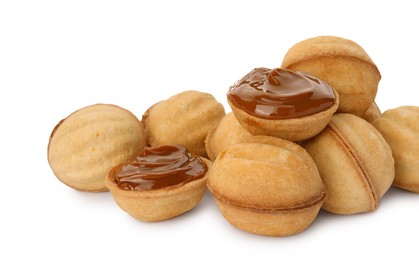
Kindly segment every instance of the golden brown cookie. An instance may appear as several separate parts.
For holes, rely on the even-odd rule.
[[[147,110],[143,116],[142,121],[146,134],[147,142],[150,146],[155,146],[167,144],[181,144],[185,146],[192,152],[201,156],[206,156],[205,144],[204,142],[208,131],[220,121],[225,114],[222,104],[216,101],[214,97],[210,94],[196,91],[185,91],[169,98],[154,105]]]
[[[374,100],[381,77],[380,73],[373,61],[362,47],[356,43],[350,40],[333,36],[321,36],[310,38],[300,42],[291,47],[286,54],[282,63],[282,67],[297,71],[303,71],[311,74],[325,81],[335,89],[339,93],[340,101],[338,112],[345,112],[359,115],[366,111]]]
[[[364,119],[370,123],[372,124],[373,122],[381,116],[381,112],[379,108],[376,103],[377,102],[373,102],[370,106],[360,117]]]
[[[321,176],[326,186],[328,197],[322,207],[330,212],[338,214],[352,214],[371,211],[374,211],[378,206],[379,201],[391,185],[394,178],[394,162],[390,148],[382,136],[373,126],[363,119],[351,114],[345,113],[334,114],[331,121],[328,125],[320,134],[313,138],[302,143],[303,146],[313,158],[316,163]]]
[[[298,233],[308,227],[314,220],[325,198],[325,189],[314,162],[305,150],[294,143],[274,137],[262,136],[249,137],[248,142],[230,145],[218,155],[213,165],[213,170],[208,180],[208,187],[214,197],[221,212],[228,222],[239,229],[256,234],[271,236],[286,236]]]
[[[229,105],[238,121],[245,129],[254,135],[264,135],[273,136],[293,141],[298,141],[307,139],[312,137],[319,133],[327,124],[331,117],[338,107],[339,101],[339,97],[336,91],[325,82],[308,74],[280,68],[273,69],[261,68],[256,68],[249,73],[231,87],[227,95]]]
[[[143,152],[133,161],[117,166],[110,171],[106,179],[106,184],[119,207],[135,218],[143,221],[152,222],[166,220],[179,215],[192,209],[199,203],[205,192],[207,178],[211,169],[212,163],[208,160],[194,156],[182,145],[166,145],[150,148],[144,148]]]
[[[413,106],[404,106],[385,111],[381,117],[374,122],[374,125],[387,141],[392,151],[395,162],[395,178],[393,184],[398,187],[409,191],[419,193],[419,111],[419,107]]]
[[[111,168],[126,161],[135,158],[145,145],[145,137],[143,128],[139,120],[130,112],[118,106],[105,104],[96,104],[78,110],[59,122],[52,132],[48,146],[48,161],[55,175],[65,184],[73,188],[84,191],[103,191],[107,190],[105,184],[105,177]]]
[[[214,161],[218,154],[229,145],[240,142],[240,141],[252,135],[244,128],[239,123],[232,112],[230,112],[220,121],[218,125],[214,126],[208,133],[205,142],[206,150],[209,158]]]

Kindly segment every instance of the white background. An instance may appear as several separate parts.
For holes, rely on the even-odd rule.
[[[279,67],[287,50],[296,42],[319,35],[334,35],[352,39],[365,48],[383,74],[376,100],[382,111],[402,105],[419,105],[418,80],[419,41],[418,36],[419,15],[413,1],[240,1],[236,2],[220,1],[126,1],[6,1],[0,1],[0,138],[1,166],[0,259],[20,259],[24,257],[41,259],[126,259],[130,258],[147,259],[287,259],[291,258],[312,259],[376,259],[386,257],[418,257],[419,195],[393,188],[386,194],[375,212],[350,216],[340,216],[321,211],[317,219],[306,231],[292,237],[276,238],[254,235],[238,230],[225,221],[208,192],[195,210],[174,219],[157,223],[145,223],[135,220],[117,207],[109,193],[88,193],[72,190],[57,180],[47,163],[47,145],[50,133],[57,122],[79,108],[96,103],[113,103],[128,109],[140,117],[149,106],[176,93],[187,90],[198,90],[211,93],[230,111],[225,96],[229,86],[255,67]]]

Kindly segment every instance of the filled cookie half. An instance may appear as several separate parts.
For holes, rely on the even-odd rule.
[[[339,103],[339,98],[337,92],[325,82],[311,75],[301,72],[295,72],[290,70],[279,68],[272,69],[264,68],[256,68],[245,76],[230,88],[227,95],[228,101],[237,119],[242,126],[251,133],[255,135],[266,135],[273,136],[293,141],[297,141],[307,139],[317,134],[326,126],[334,112],[336,111]]]
[[[194,208],[200,201],[205,191],[208,172],[211,166],[211,162],[202,158],[192,155],[183,145],[163,145],[161,146],[144,148],[141,154],[133,161],[117,166],[110,171],[106,179],[106,184],[113,196],[117,204],[130,215],[137,219],[145,221],[159,221],[168,219],[179,215]]]

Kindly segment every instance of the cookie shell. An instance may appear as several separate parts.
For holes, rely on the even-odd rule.
[[[214,126],[208,133],[205,141],[205,145],[208,156],[213,162],[218,154],[228,146],[232,144],[237,143],[246,138],[252,136],[237,120],[234,115],[235,114],[231,112],[225,115],[218,125]]]
[[[320,112],[310,115],[297,118],[287,119],[265,119],[256,117],[247,113],[230,102],[229,103],[236,118],[241,125],[249,132],[254,135],[263,135],[272,136],[292,141],[299,141],[311,138],[316,135],[324,129],[337,109],[339,104],[339,94],[333,89],[336,99],[332,106]]]
[[[106,191],[105,178],[110,169],[115,166],[133,158],[142,150],[145,145],[145,137],[143,128],[139,120],[129,111],[118,106],[106,104],[96,104],[76,111],[60,122],[54,129],[50,137],[48,147],[48,161],[56,177],[65,184],[75,189],[94,192],[102,191]]]
[[[214,197],[221,212],[228,222],[240,229],[252,233],[269,236],[286,236],[295,234],[307,228],[314,220],[326,196],[324,186],[314,163],[310,156],[299,146],[288,141],[266,136],[250,137],[246,143],[238,143],[229,146],[218,155],[214,163],[212,173],[209,177],[207,185]]]
[[[206,159],[200,158],[206,163],[208,170],[204,177],[187,183],[179,187],[170,187],[154,190],[124,190],[119,188],[115,181],[116,172],[123,166],[121,165],[116,167],[110,171],[106,178],[106,185],[111,192],[115,201],[120,208],[136,219],[147,222],[154,222],[166,220],[182,214],[194,208],[201,200],[205,192],[207,179],[211,171],[212,166],[212,162]]]
[[[419,127],[419,107],[413,106],[404,106],[385,111],[381,117],[374,122],[374,125],[387,141],[392,150],[395,162],[395,178],[393,184],[398,187],[412,192],[419,193]]]
[[[313,138],[302,142],[303,147],[307,150],[316,163],[321,176],[326,186],[328,193],[328,197],[324,203],[323,208],[330,212],[338,214],[352,214],[364,212],[374,211],[378,206],[379,201],[391,185],[394,178],[394,160],[390,148],[382,136],[373,126],[363,119],[351,114],[345,113],[334,114],[331,121],[328,125],[320,134]]]
[[[325,81],[331,86],[336,89],[340,96],[340,102],[338,112],[345,112],[360,115],[367,110],[375,98],[381,76],[377,67],[363,48],[358,44],[350,40],[339,37],[331,36],[319,36],[301,41],[290,48],[286,54],[282,63],[282,67],[296,71],[303,71],[313,75]]]
[[[373,124],[373,122],[381,116],[381,112],[379,108],[376,103],[377,102],[373,102],[370,106],[360,117],[364,119],[370,123]]]
[[[144,127],[148,145],[155,146],[169,144],[182,144],[190,151],[200,156],[206,157],[205,143],[205,139],[208,132],[212,127],[218,124],[225,114],[222,104],[216,101],[212,95],[207,93],[195,91],[185,91],[160,102],[149,108],[142,117],[142,123]]]

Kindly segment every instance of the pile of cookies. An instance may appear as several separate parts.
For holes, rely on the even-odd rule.
[[[287,236],[301,232],[313,222],[321,208],[336,214],[352,214],[374,211],[391,185],[419,194],[419,107],[407,106],[386,111],[382,114],[374,101],[381,76],[376,66],[363,48],[351,40],[330,36],[321,36],[299,42],[289,49],[280,68],[256,68],[232,85],[227,94],[227,100],[233,112],[226,114],[224,108],[211,94],[195,91],[182,92],[150,107],[143,115],[141,121],[129,111],[114,105],[98,104],[80,109],[58,123],[52,132],[48,146],[48,161],[55,175],[65,184],[78,190],[94,192],[110,190],[117,204],[130,215],[142,221],[158,221],[170,219],[192,209],[197,205],[208,187],[225,219],[239,229],[257,234],[271,236]]]

